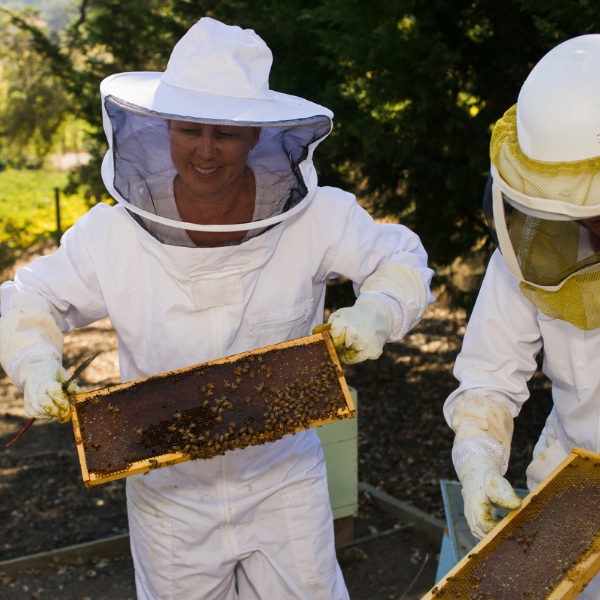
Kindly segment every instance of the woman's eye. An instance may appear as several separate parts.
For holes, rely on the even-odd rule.
[[[175,135],[186,136],[192,136],[197,134],[194,130],[186,128],[179,128],[174,131]]]

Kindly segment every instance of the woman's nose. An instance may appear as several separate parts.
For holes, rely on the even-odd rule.
[[[201,135],[199,138],[199,142],[196,149],[196,152],[199,157],[205,160],[209,160],[215,158],[217,154],[217,149],[213,135]]]

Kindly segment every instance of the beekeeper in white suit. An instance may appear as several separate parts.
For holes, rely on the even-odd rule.
[[[522,87],[517,102],[496,125],[491,138],[491,180],[483,202],[490,229],[499,246],[489,264],[453,373],[461,384],[445,403],[445,417],[456,433],[452,458],[463,487],[466,517],[474,535],[481,539],[494,528],[496,507],[517,508],[521,502],[503,476],[507,470],[514,420],[529,395],[527,383],[536,369],[536,356],[543,346],[543,372],[551,379],[554,405],[533,454],[533,460],[527,470],[527,485],[532,491],[576,446],[600,452],[600,143],[600,34],[576,37],[557,46],[536,65]],[[600,583],[595,579],[579,598],[600,599]]]
[[[420,320],[431,298],[425,252],[417,236],[400,225],[376,224],[348,192],[318,186],[312,159],[315,147],[332,129],[332,112],[308,101],[268,90],[268,76],[273,56],[256,33],[204,18],[191,28],[174,49],[165,73],[143,72],[112,75],[101,84],[104,125],[110,147],[102,167],[103,180],[118,206],[97,205],[63,236],[59,250],[18,271],[14,281],[3,284],[0,326],[0,361],[13,382],[25,393],[26,411],[41,420],[68,419],[68,402],[60,390],[63,333],[109,316],[119,336],[121,380],[125,382],[307,335],[322,319],[326,279],[345,275],[353,281],[359,297],[354,305],[331,315],[333,337],[343,346],[342,359],[356,361],[379,357],[384,342],[398,340]],[[244,599],[340,599],[349,597],[335,556],[332,520],[323,454],[314,429],[263,446],[251,447],[209,460],[192,461],[127,479],[128,512],[139,599],[231,599],[238,596]]]

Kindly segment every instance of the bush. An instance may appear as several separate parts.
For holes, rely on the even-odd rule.
[[[41,243],[56,234],[55,188],[61,189],[66,185],[68,174],[41,169],[36,170],[7,168],[0,173],[0,237],[0,273],[12,266],[25,250]],[[90,208],[82,194],[64,195],[61,190],[60,197],[61,227],[63,232]]]

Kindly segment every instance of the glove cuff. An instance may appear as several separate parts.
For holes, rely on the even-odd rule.
[[[375,305],[376,303],[372,301],[376,299],[378,308],[383,308],[391,322],[387,334],[387,338],[383,341],[388,342],[396,342],[404,337],[410,326],[410,313],[407,307],[402,300],[390,292],[370,291],[368,292],[362,292],[358,298],[357,303],[368,301]]]
[[[35,356],[46,355],[51,355],[56,359],[59,364],[62,364],[62,357],[56,348],[50,344],[46,343],[37,343],[22,349],[16,353],[6,366],[6,373],[13,384],[22,392],[24,391],[24,384],[21,384],[20,375],[20,371],[23,364],[26,360]]]
[[[494,460],[499,471],[503,477],[508,468],[509,458],[509,453],[503,445],[496,441],[488,438],[479,437],[475,437],[464,440],[453,447],[452,454],[452,460],[456,471],[460,478],[460,474],[461,466],[470,458],[474,456],[485,456]]]
[[[410,320],[409,329],[417,325],[424,313],[426,308],[430,302],[434,301],[434,297],[430,294],[428,284],[429,278],[424,278],[419,269],[407,264],[390,263],[376,271],[364,281],[360,288],[361,295],[368,291],[376,291],[389,292],[396,297],[401,299],[408,309],[410,314]]]
[[[513,417],[509,409],[498,400],[486,395],[471,395],[460,400],[453,408],[451,414],[451,426],[456,433],[454,444],[457,445],[461,442],[473,438],[486,438],[501,443],[510,454],[511,442],[514,426]]]
[[[396,342],[403,338],[410,326],[410,313],[408,308],[400,298],[390,292],[380,291],[365,291],[360,294],[359,298],[363,299],[372,298],[376,298],[383,302],[390,310],[393,322],[391,328],[391,332],[385,342]]]

